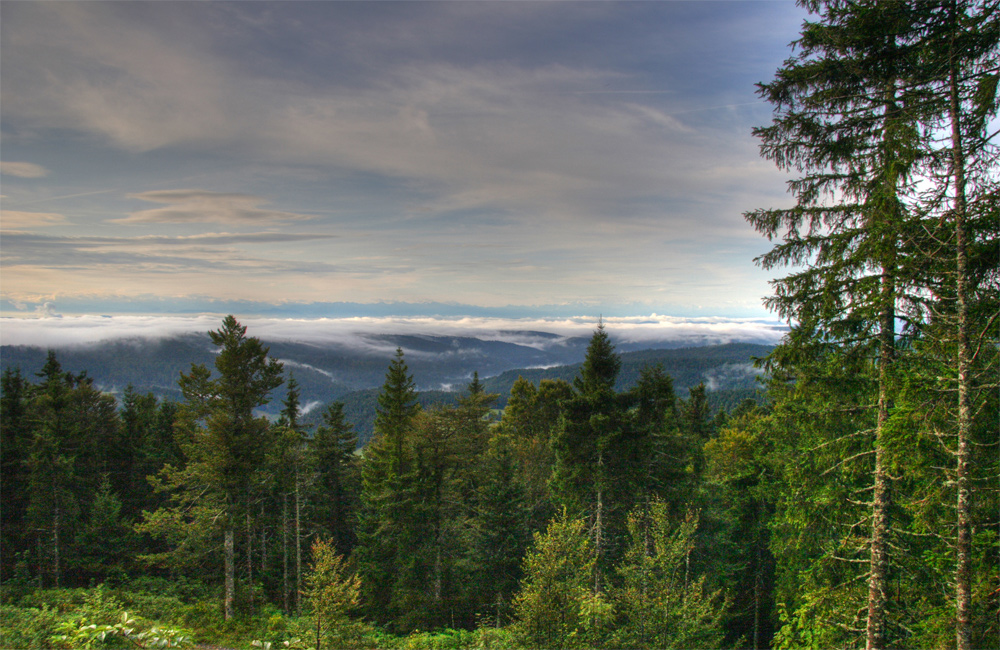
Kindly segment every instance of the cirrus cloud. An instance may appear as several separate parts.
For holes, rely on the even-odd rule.
[[[313,219],[312,215],[295,213],[258,207],[269,202],[265,198],[239,193],[226,193],[195,189],[168,190],[150,191],[128,195],[128,197],[166,205],[162,207],[133,212],[127,217],[113,221],[120,223],[233,223],[263,223]]]
[[[63,215],[55,213],[49,213],[22,211],[2,210],[0,213],[0,227],[4,230],[22,230],[42,226],[49,226],[63,224],[67,222]]]
[[[48,170],[41,166],[33,163],[27,162],[4,161],[0,163],[0,173],[6,175],[24,178],[40,178],[48,175]]]

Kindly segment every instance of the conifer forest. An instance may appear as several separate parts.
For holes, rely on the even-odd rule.
[[[648,366],[630,389],[615,388],[621,365],[610,331],[599,320],[575,380],[516,381],[502,411],[476,375],[451,404],[422,408],[403,348],[387,360],[371,441],[361,447],[340,403],[326,404],[320,425],[306,425],[296,380],[237,319],[229,315],[209,335],[217,353],[213,365],[193,365],[177,379],[182,401],[129,391],[117,397],[99,392],[87,375],[65,372],[54,350],[38,374],[8,368],[2,376],[2,604],[0,648],[637,648],[994,649],[1000,647],[1000,158],[997,146],[1000,7],[994,0],[878,1],[802,0],[811,13],[783,66],[757,92],[773,109],[773,121],[755,129],[762,156],[787,174],[790,199],[784,208],[746,207],[745,220],[772,248],[753,263],[776,276],[765,304],[790,326],[787,334],[760,365],[760,397],[713,413],[704,384],[679,395],[663,367]],[[279,401],[280,418],[265,418],[257,409]]]

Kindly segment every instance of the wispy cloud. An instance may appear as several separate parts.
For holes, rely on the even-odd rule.
[[[67,222],[66,218],[62,214],[54,213],[49,213],[5,210],[0,211],[0,228],[6,231],[11,230],[22,230],[63,224]]]
[[[21,232],[4,237],[4,297],[21,300],[43,296],[138,295],[268,301],[445,302],[483,305],[639,303],[660,311],[681,303],[728,305],[766,293],[766,279],[749,262],[763,247],[739,214],[783,196],[783,178],[770,164],[760,164],[749,127],[769,117],[768,108],[753,100],[753,83],[773,72],[800,12],[789,3],[77,3],[2,3],[4,153],[52,167],[44,183],[7,177],[5,204],[21,209],[44,200],[72,199],[30,217],[26,211],[4,219],[4,231],[61,225],[52,239]],[[281,228],[291,234],[252,232]]]
[[[40,165],[28,162],[4,161],[0,163],[0,173],[7,175],[23,178],[39,178],[47,176],[49,171]]]
[[[267,198],[235,193],[225,193],[194,189],[150,191],[128,195],[129,197],[151,202],[165,204],[169,207],[158,208],[134,212],[125,218],[113,220],[120,223],[230,223],[234,224],[257,223],[265,223],[312,219],[316,216],[260,208],[259,205],[268,203]]]

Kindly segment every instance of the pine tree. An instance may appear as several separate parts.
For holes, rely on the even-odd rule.
[[[613,392],[621,366],[621,361],[605,329],[603,321],[599,321],[598,326],[593,335],[587,349],[586,356],[578,376],[574,381],[574,387],[581,395],[594,396]]]
[[[31,407],[31,414],[33,435],[27,458],[29,500],[26,515],[28,529],[34,531],[38,575],[47,578],[47,584],[58,587],[62,581],[68,544],[80,513],[80,496],[75,489],[79,481],[75,456],[81,441],[80,423],[72,417],[72,391],[80,378],[63,371],[54,351],[49,350],[45,364],[38,375],[43,381],[34,391]]]
[[[312,482],[311,456],[305,432],[299,423],[300,415],[300,392],[294,376],[290,374],[285,398],[278,422],[280,440],[276,471],[279,476],[278,483],[282,501],[282,511],[283,601],[288,612],[289,589],[294,599],[294,611],[298,616],[301,612],[301,601],[303,570],[303,511],[306,505],[308,488]],[[294,548],[294,586],[289,583],[289,547],[287,541],[290,527],[294,529],[292,536]],[[289,499],[291,503],[291,513],[289,513]]]
[[[525,491],[518,474],[514,442],[510,435],[500,430],[491,438],[488,452],[479,467],[486,477],[477,490],[475,516],[472,520],[473,531],[472,550],[477,573],[475,583],[477,602],[488,617],[494,618],[497,627],[502,626],[504,619],[510,616],[512,600],[522,577],[522,563],[531,539],[529,525],[531,511],[526,502]]]
[[[29,531],[25,527],[26,510],[29,502],[27,461],[31,443],[32,434],[29,419],[29,408],[31,384],[22,374],[20,368],[6,368],[0,381],[0,501],[0,571],[6,576],[12,575],[18,556],[30,549]]]
[[[976,453],[1000,443],[976,433],[995,396],[997,365],[995,346],[983,345],[1000,303],[995,273],[998,264],[1000,193],[995,171],[998,153],[989,121],[997,115],[1000,50],[1000,18],[995,3],[959,0],[922,3],[926,32],[921,44],[927,91],[938,108],[929,128],[948,135],[933,143],[932,191],[925,194],[927,237],[921,252],[932,264],[927,285],[929,299],[925,305],[922,350],[935,366],[933,377],[947,378],[944,387],[935,379],[927,383],[928,394],[913,398],[925,413],[927,404],[952,403],[944,409],[945,418],[930,429],[953,457],[953,470],[946,472],[948,484],[954,485],[955,635],[958,650],[968,650],[976,644],[990,645],[980,631],[990,626],[974,625],[974,597],[977,554],[974,529],[984,523],[976,504],[994,502],[983,488],[997,471],[996,454]]]
[[[573,397],[573,387],[564,380],[543,379],[537,388],[527,380],[519,378],[514,384],[500,423],[501,429],[511,437],[520,482],[525,492],[525,498],[531,513],[528,527],[532,531],[542,531],[556,512],[554,500],[549,487],[555,461],[552,443],[561,422],[564,403]]]
[[[774,428],[767,413],[751,400],[733,410],[717,437],[705,444],[707,489],[717,495],[717,516],[723,523],[718,535],[709,542],[713,551],[713,584],[724,585],[730,597],[724,622],[727,647],[736,647],[741,638],[752,649],[770,648],[776,622],[774,598],[774,558],[770,550],[770,532],[777,493],[775,487],[773,441],[768,438]]]

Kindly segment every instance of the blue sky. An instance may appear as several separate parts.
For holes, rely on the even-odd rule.
[[[620,2],[48,2],[0,3],[0,151],[2,179],[0,310],[5,315],[227,313],[297,317],[407,315],[506,317],[667,314],[677,316],[762,317],[768,276],[751,261],[770,247],[742,220],[744,210],[788,204],[783,175],[760,157],[750,128],[770,121],[771,109],[756,97],[754,83],[771,79],[806,16],[791,1]]]

